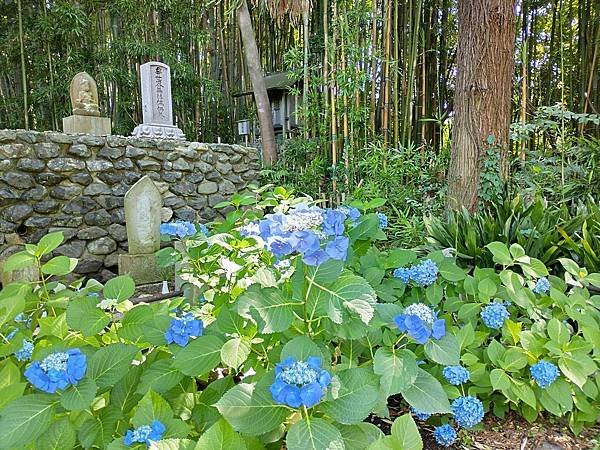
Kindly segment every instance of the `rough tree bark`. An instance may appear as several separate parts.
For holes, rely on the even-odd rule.
[[[247,68],[251,79],[261,133],[263,163],[268,166],[272,165],[277,159],[277,147],[276,147],[271,108],[265,85],[257,46],[254,32],[246,0],[242,0],[237,10],[237,18],[243,45],[243,50]]]
[[[501,147],[501,163],[503,176],[507,174],[508,135],[511,117],[511,91],[514,66],[515,24],[514,0],[458,0],[458,23],[457,74],[454,107],[454,120],[451,157],[448,173],[448,208],[459,208],[463,206],[472,211],[477,210],[481,160],[488,146],[487,141],[489,135],[495,136],[495,143]]]

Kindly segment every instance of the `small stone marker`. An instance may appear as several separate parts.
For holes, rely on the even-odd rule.
[[[135,183],[125,195],[124,200],[126,227],[128,242],[128,255],[120,254],[118,263],[120,275],[127,274],[131,276],[137,284],[145,284],[158,282],[172,277],[172,272],[167,268],[158,267],[154,253],[160,248],[160,219],[162,204],[162,196],[154,183],[147,175]]]
[[[181,129],[173,125],[171,86],[170,69],[168,65],[155,61],[151,61],[140,66],[141,90],[142,101],[143,123],[137,126],[134,130],[132,134],[137,137],[185,139],[185,136]]]
[[[85,72],[80,72],[73,77],[70,87],[70,96],[73,113],[73,115],[63,118],[63,129],[65,133],[82,133],[96,135],[111,135],[111,123],[109,118],[100,117],[97,86],[93,78]]]

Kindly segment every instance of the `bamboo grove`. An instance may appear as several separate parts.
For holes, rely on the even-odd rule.
[[[63,116],[69,115],[68,85],[73,75],[84,69],[97,80],[103,109],[112,120],[114,133],[128,134],[141,119],[137,69],[148,59],[158,59],[172,66],[174,110],[178,124],[193,140],[234,142],[236,121],[254,114],[251,97],[235,97],[235,93],[250,90],[235,16],[236,0],[163,0],[159,1],[113,0],[104,3],[96,0],[14,0],[0,4],[0,128],[60,129]],[[385,147],[415,152],[447,150],[450,136],[448,124],[452,115],[456,46],[456,0],[314,0],[305,14],[282,14],[295,2],[283,0],[257,0],[251,7],[255,33],[265,73],[288,70],[302,83],[298,89],[304,100],[301,110],[304,126],[298,136],[315,161],[332,168],[332,182],[356,183],[359,163],[369,145],[376,141]],[[539,106],[562,102],[570,111],[597,112],[600,107],[599,73],[600,59],[600,0],[524,0],[517,2],[516,58],[513,99],[513,121],[526,121]]]

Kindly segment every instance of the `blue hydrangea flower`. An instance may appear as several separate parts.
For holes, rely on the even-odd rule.
[[[160,225],[160,233],[165,234],[171,236],[175,236],[179,238],[182,238],[196,234],[197,231],[193,223],[185,221],[175,221],[168,223],[164,223]]]
[[[486,326],[493,329],[498,329],[502,328],[504,321],[510,317],[509,313],[504,304],[500,303],[492,303],[483,308],[480,314],[483,321]]]
[[[541,361],[530,367],[531,376],[540,388],[544,389],[548,387],[557,379],[559,375],[559,371],[557,366],[550,362],[545,361]]]
[[[318,235],[314,231],[308,230],[302,230],[292,233],[295,240],[294,250],[299,252],[303,254],[310,253],[314,252],[320,248],[320,240]]]
[[[418,420],[425,421],[429,419],[432,415],[432,414],[424,412],[418,410],[413,407],[411,407],[410,411]]]
[[[449,424],[445,424],[437,427],[435,427],[433,434],[437,444],[443,446],[449,447],[456,441],[457,437],[457,433],[455,429]]]
[[[209,234],[209,231],[206,225],[204,224],[199,224],[197,225],[199,230],[202,234],[207,235]]]
[[[325,211],[323,218],[322,230],[325,235],[330,236],[339,236],[344,233],[345,230],[344,223],[346,219],[346,216],[343,212],[336,210],[329,209]]]
[[[375,214],[378,216],[379,220],[379,228],[382,229],[386,229],[388,226],[388,220],[387,216],[384,213],[378,212]]]
[[[282,271],[289,268],[291,266],[291,262],[290,259],[282,259],[284,260],[279,260],[274,263],[274,267],[279,270]]]
[[[484,414],[483,403],[478,399],[471,396],[463,396],[454,400],[451,405],[451,410],[455,421],[458,426],[468,429],[472,428],[483,420]]]
[[[308,357],[306,361],[298,361],[291,356],[275,366],[275,380],[270,387],[270,391],[274,400],[279,404],[284,404],[293,408],[297,408],[303,405],[307,407],[311,407],[319,403],[331,381],[331,376],[328,371],[321,368],[321,358],[313,356]]]
[[[30,359],[33,351],[34,350],[34,346],[32,342],[25,339],[23,339],[22,346],[14,355],[18,361],[25,361]]]
[[[437,279],[439,271],[437,264],[429,258],[420,263],[409,267],[401,267],[394,270],[393,276],[402,280],[407,285],[411,280],[419,286],[426,287],[434,283]]]
[[[470,375],[469,371],[465,368],[461,366],[446,366],[443,370],[443,375],[450,384],[457,386],[465,383],[470,380]]]
[[[323,250],[320,249],[310,254],[305,254],[302,259],[305,264],[311,266],[318,266],[330,259],[329,255]]]
[[[268,238],[267,242],[269,250],[272,254],[279,258],[291,254],[294,250],[292,244],[289,239],[279,236],[274,236],[269,238]]]
[[[25,370],[24,374],[31,384],[42,391],[50,393],[54,393],[58,390],[64,390],[70,385],[76,385],[83,377],[87,368],[86,356],[77,348],[70,349],[65,352],[56,352],[49,355],[40,361],[33,361],[31,365]]]
[[[252,237],[259,236],[260,234],[259,223],[257,222],[249,222],[239,228],[239,231],[242,236],[247,237]]]
[[[31,319],[32,320],[30,316],[24,313],[20,313],[14,318],[14,322],[22,324],[26,327],[29,327],[31,323]]]
[[[427,259],[416,265],[411,268],[410,276],[412,280],[418,285],[422,287],[426,287],[434,283],[437,279],[438,274],[439,270],[435,262],[434,263],[431,259]]]
[[[445,323],[445,319],[437,319],[437,314],[429,307],[421,302],[407,306],[402,314],[397,315],[394,319],[395,324],[397,325],[401,332],[407,332],[418,344],[424,344],[432,337],[437,340],[441,339],[446,334]]]
[[[349,206],[343,205],[337,209],[347,215],[350,220],[352,223],[356,222],[361,215],[360,211],[357,208]]]
[[[163,434],[166,428],[160,421],[155,420],[149,425],[143,425],[132,430],[128,430],[123,440],[125,445],[130,446],[135,443],[144,443],[149,447],[152,443],[152,442],[161,440]]]
[[[395,269],[393,272],[393,277],[398,278],[405,284],[408,284],[410,280],[411,276],[411,269],[409,268],[402,267]]]
[[[195,319],[192,313],[187,313],[181,317],[172,319],[169,327],[165,333],[165,338],[168,344],[174,343],[183,347],[187,345],[191,337],[195,338],[203,334],[203,323],[201,320]]]
[[[7,342],[8,343],[16,334],[18,330],[15,327],[9,334],[4,337],[5,342]]]
[[[335,239],[327,243],[325,247],[325,251],[328,256],[332,259],[339,260],[345,260],[347,256],[347,253],[349,245],[349,239],[344,236],[337,236]]]
[[[551,286],[550,283],[547,278],[543,277],[544,278],[539,278],[536,282],[535,286],[532,288],[532,292],[536,294],[544,294],[548,292],[549,292]]]

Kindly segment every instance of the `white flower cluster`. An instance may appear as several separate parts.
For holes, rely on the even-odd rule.
[[[60,371],[65,371],[67,366],[67,362],[69,358],[68,353],[64,352],[57,352],[49,355],[40,362],[40,366],[43,371],[47,373],[51,370]]]
[[[322,210],[300,209],[302,210],[295,210],[291,212],[285,217],[285,221],[281,228],[285,231],[299,231],[311,229],[315,229],[321,226],[323,222],[323,214]]]
[[[432,325],[435,319],[434,314],[430,307],[422,303],[417,303],[409,305],[405,308],[404,313],[406,315],[413,315],[418,317],[425,322]]]
[[[283,369],[279,379],[288,384],[302,386],[313,383],[317,380],[318,374],[316,370],[309,366],[309,364],[303,361],[297,361],[290,366]]]

